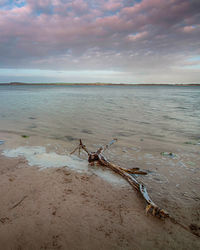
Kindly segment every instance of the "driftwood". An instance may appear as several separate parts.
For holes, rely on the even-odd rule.
[[[141,194],[141,196],[146,203],[146,211],[147,215],[148,213],[152,214],[152,215],[162,219],[168,219],[175,224],[179,225],[180,226],[184,229],[199,237],[200,237],[198,233],[199,228],[197,226],[196,228],[190,225],[191,226],[186,226],[177,221],[176,219],[169,215],[169,213],[163,209],[162,209],[151,200],[153,199],[150,198],[146,188],[143,183],[137,181],[135,174],[136,175],[144,175],[148,174],[144,171],[143,171],[138,168],[133,168],[129,169],[123,168],[110,162],[103,156],[103,152],[107,149],[115,142],[118,140],[114,139],[108,144],[99,148],[96,152],[92,152],[88,151],[87,147],[83,144],[81,138],[79,145],[70,153],[72,154],[76,152],[78,150],[80,156],[80,151],[81,149],[85,151],[88,155],[88,161],[90,165],[94,165],[94,163],[97,163],[102,166],[107,167],[114,171],[116,173],[120,175],[135,189]]]

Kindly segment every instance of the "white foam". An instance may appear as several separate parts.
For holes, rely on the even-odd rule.
[[[123,186],[127,185],[127,182],[119,176],[106,169],[107,168],[103,169],[96,167],[90,167],[88,166],[88,162],[79,158],[75,156],[67,155],[61,155],[54,152],[51,152],[47,153],[45,147],[37,146],[33,147],[29,146],[24,146],[26,147],[19,147],[15,149],[10,149],[4,150],[2,154],[5,156],[10,157],[16,158],[17,157],[23,157],[27,160],[29,165],[32,166],[37,166],[41,169],[50,168],[67,167],[75,171],[83,173],[91,174],[95,174],[97,175],[108,182],[118,185],[123,185]]]
[[[110,170],[106,168],[105,169],[100,167],[96,168],[90,167],[89,170],[89,172],[93,173],[97,175],[106,181],[111,183],[115,185],[126,186],[130,185],[121,177],[114,173]]]

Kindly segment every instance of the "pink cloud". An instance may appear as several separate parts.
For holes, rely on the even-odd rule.
[[[110,11],[114,11],[118,10],[123,6],[121,1],[115,0],[110,0],[106,2],[103,4],[103,10]]]
[[[135,41],[140,40],[146,38],[147,38],[148,34],[148,32],[146,31],[142,31],[144,32],[137,33],[133,35],[128,35],[128,40],[131,41]]]
[[[145,24],[161,25],[170,26],[175,24],[181,21],[185,18],[186,18],[193,13],[198,13],[198,9],[193,8],[193,7],[190,3],[190,1],[184,0],[167,0],[169,1],[163,0],[143,0],[143,1],[132,6],[123,8],[120,13],[123,18],[128,19],[132,18],[137,20],[138,17],[144,16],[143,20],[147,23]],[[198,7],[200,8],[200,2]]]
[[[185,33],[190,33],[196,30],[196,27],[194,26],[186,26],[182,28],[182,31]]]
[[[144,38],[148,33],[148,26],[151,25],[159,26],[163,27],[166,25],[173,25],[184,20],[180,17],[186,15],[188,8],[193,14],[193,11],[186,0],[171,0],[167,1],[163,0],[144,0],[141,2],[128,7],[122,7],[124,1],[116,0],[105,1],[100,5],[100,9],[91,8],[86,1],[82,0],[68,1],[63,4],[61,0],[40,0],[36,1],[32,0],[27,0],[27,5],[23,7],[10,10],[0,10],[0,25],[3,33],[22,34],[28,38],[33,36],[38,37],[42,34],[41,40],[45,40],[45,35],[47,41],[48,40],[50,33],[53,39],[54,35],[56,40],[59,44],[60,37],[65,37],[65,41],[70,40],[73,36],[82,38],[81,37],[89,33],[94,36],[104,35],[106,34],[112,37],[113,34],[122,32],[129,36],[129,40],[137,40],[140,36]],[[38,16],[32,15],[37,8],[47,8],[52,4],[54,8],[54,13],[43,12]],[[109,16],[104,16],[103,8],[107,8],[109,10],[119,9],[119,12]],[[184,29],[184,32],[192,31],[192,25],[188,25],[188,27]],[[6,32],[5,26],[9,27]],[[162,28],[161,33],[165,31]],[[138,35],[129,35],[134,33]]]

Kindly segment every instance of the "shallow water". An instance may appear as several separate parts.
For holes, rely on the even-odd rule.
[[[135,135],[143,138],[150,138],[154,140],[174,142],[194,140],[197,144],[200,140],[199,128],[200,129],[200,87],[152,86],[90,86],[0,86],[0,131],[16,132],[52,138],[72,142],[80,138],[86,139],[90,142],[94,138],[97,143],[106,141],[111,138],[116,137],[125,141],[128,138],[134,140]]]

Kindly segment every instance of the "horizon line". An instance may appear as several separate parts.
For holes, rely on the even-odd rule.
[[[71,85],[69,86],[76,85],[87,86],[91,85],[92,86],[110,86],[114,85],[115,86],[142,86],[161,86],[159,85],[166,86],[199,86],[200,84],[200,83],[103,83],[105,82],[84,83],[76,82],[78,83],[62,82],[53,82],[49,83],[31,82],[7,82],[3,83],[3,81],[0,85]]]

